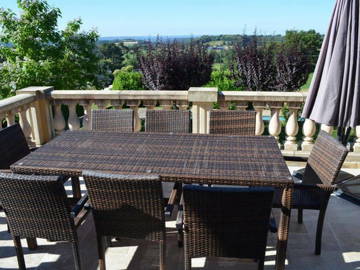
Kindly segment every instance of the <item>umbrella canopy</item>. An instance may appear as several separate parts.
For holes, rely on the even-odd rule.
[[[344,127],[354,127],[360,124],[360,45],[359,32],[360,24],[359,17],[360,13],[359,4],[359,0],[337,0],[329,28],[324,40],[313,78],[303,112],[302,117],[311,119],[319,123],[331,126]]]

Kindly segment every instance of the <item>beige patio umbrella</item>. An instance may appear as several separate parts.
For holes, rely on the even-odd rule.
[[[360,124],[360,51],[359,35],[360,23],[359,17],[360,13],[359,4],[359,0],[337,0],[328,31],[325,37],[315,71],[303,112],[302,117],[311,119],[318,123],[338,127],[338,134],[341,139],[345,143],[352,127],[354,127]]]

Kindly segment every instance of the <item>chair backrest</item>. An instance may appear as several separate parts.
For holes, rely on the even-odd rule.
[[[0,173],[0,199],[6,214],[10,229],[13,235],[23,237],[35,237],[49,239],[56,241],[76,241],[73,222],[70,215],[70,207],[66,202],[66,193],[62,181],[56,176],[45,176],[25,175]]]
[[[183,190],[184,208],[185,244],[187,255],[189,257],[227,257],[240,258],[263,259],[265,255],[267,236],[269,225],[269,221],[274,191],[270,188],[223,188],[186,185]]]
[[[146,113],[145,130],[146,132],[175,133],[190,133],[190,112],[187,110],[147,110]]]
[[[133,117],[133,110],[129,109],[120,110],[110,109],[101,109],[97,110],[92,110],[91,121],[91,130],[103,131],[124,132],[133,132],[134,128]]]
[[[318,136],[311,152],[308,159],[305,169],[303,179],[303,184],[319,184],[332,185],[335,181],[338,174],[347,155],[348,151],[344,145],[327,133],[323,131],[321,131]]]
[[[238,135],[251,136],[255,135],[256,116],[256,112],[252,111],[228,110],[211,110],[210,113],[210,134],[221,134]]]
[[[26,139],[22,130],[19,124],[15,124],[0,130],[0,169],[9,169],[12,164],[17,161],[29,154],[30,152]]]
[[[164,240],[165,229],[164,204],[162,194],[162,186],[159,176],[145,175],[120,175],[106,174],[98,172],[84,171],[83,174],[92,208],[97,233],[101,235],[140,239],[154,240]]]

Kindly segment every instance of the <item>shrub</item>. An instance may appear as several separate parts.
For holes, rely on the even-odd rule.
[[[124,67],[120,70],[115,71],[114,74],[115,78],[113,82],[112,89],[115,90],[140,90],[144,89],[144,87],[142,81],[142,74],[139,72],[134,71],[132,66],[126,66],[128,67]]]
[[[213,57],[208,51],[206,47],[201,43],[192,41],[186,44],[182,44],[175,41],[173,42],[162,42],[159,40],[154,43],[149,42],[147,49],[138,55],[141,73],[142,71],[144,84],[148,89],[155,90],[177,90],[187,90],[192,86],[201,86],[209,82],[212,69]]]
[[[275,59],[276,71],[276,84],[275,88],[280,91],[291,91],[300,89],[307,81],[311,68],[308,56],[303,53],[296,47],[291,47],[281,46],[279,51],[276,55]]]
[[[273,90],[275,85],[275,75],[276,69],[274,63],[274,49],[272,45],[268,46],[269,45],[258,46],[258,41],[256,37],[254,37],[251,42],[245,45],[239,42],[234,46],[235,58],[233,69],[234,73],[237,77],[237,81],[238,85],[245,85],[248,90],[255,91],[266,91]]]
[[[241,90],[244,88],[242,87],[237,85],[237,83],[231,71],[226,69],[220,69],[218,70],[214,70],[211,74],[211,79],[207,86],[212,87],[217,87],[219,91],[223,91],[230,90],[228,91],[235,90]]]

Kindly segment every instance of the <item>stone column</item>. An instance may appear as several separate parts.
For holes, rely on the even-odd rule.
[[[169,100],[162,100],[160,101],[159,102],[160,106],[163,107],[164,110],[171,110],[173,106],[173,101]]]
[[[53,120],[52,114],[52,110],[50,104],[50,95],[53,90],[53,87],[30,87],[16,91],[16,94],[32,94],[37,96],[37,100],[31,104],[29,111],[31,118],[29,121],[32,125],[32,133],[34,137],[34,140],[37,146],[44,144],[49,141],[55,136]]]
[[[187,101],[176,101],[176,104],[179,109],[185,111],[183,110],[187,110],[189,105]]]
[[[269,123],[269,134],[271,135],[277,140],[279,147],[281,146],[279,142],[279,136],[281,132],[280,112],[281,109],[283,105],[281,102],[271,102],[270,101],[269,106],[271,110],[271,119]]]
[[[284,149],[290,151],[296,151],[298,147],[296,140],[296,136],[297,136],[299,130],[298,119],[298,111],[300,110],[301,104],[297,103],[290,103],[292,102],[288,103],[289,111],[290,114],[285,128],[287,137],[284,145]]]
[[[91,100],[87,101],[85,100],[81,100],[79,104],[83,106],[84,112],[82,123],[83,125],[83,129],[87,130],[91,130],[91,110],[92,104]]]
[[[314,137],[316,130],[316,125],[314,121],[309,119],[306,119],[303,126],[303,131],[304,139],[301,146],[302,151],[308,151],[310,152],[312,150],[314,143],[313,135]]]
[[[126,102],[129,107],[133,110],[134,114],[134,130],[135,132],[139,132],[141,129],[141,120],[139,115],[139,111],[140,101],[138,100],[129,100]]]
[[[263,134],[264,132],[265,127],[263,119],[263,110],[265,109],[266,105],[266,103],[264,102],[254,102],[253,105],[256,112],[256,122],[255,135],[259,136]]]
[[[205,134],[209,133],[209,113],[212,108],[214,102],[217,102],[218,92],[217,88],[211,88],[191,87],[188,92],[188,98],[189,102],[192,102],[193,133],[198,133]]]

